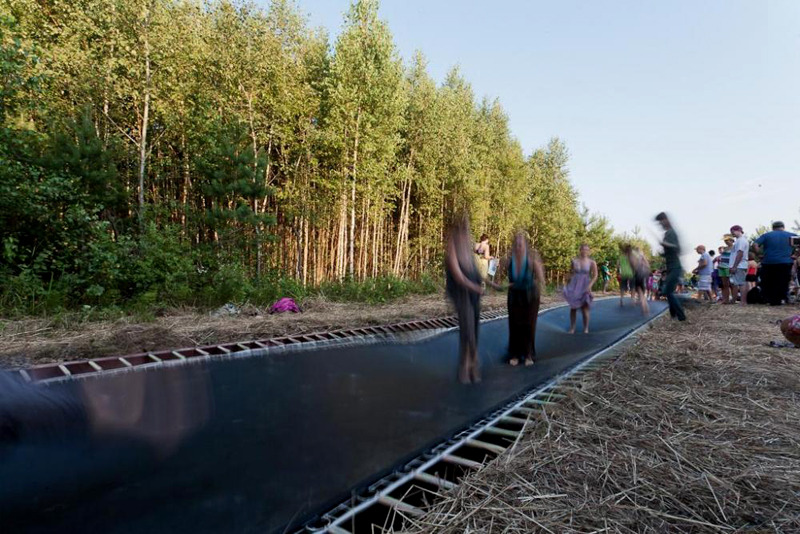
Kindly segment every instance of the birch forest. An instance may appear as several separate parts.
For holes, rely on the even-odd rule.
[[[28,293],[69,303],[113,302],[140,297],[186,301],[227,284],[235,294],[237,285],[290,283],[301,288],[348,280],[441,278],[443,243],[449,222],[457,213],[469,213],[475,235],[490,234],[493,248],[503,254],[517,229],[525,230],[542,253],[551,281],[561,280],[581,240],[613,255],[614,237],[606,219],[580,209],[577,193],[568,178],[568,148],[556,137],[541,147],[522,147],[510,131],[508,118],[499,100],[477,96],[457,67],[442,80],[431,79],[423,52],[400,58],[388,24],[379,17],[377,0],[353,1],[336,39],[310,26],[296,4],[286,0],[255,4],[215,0],[5,0],[0,7],[0,74],[3,84],[0,100],[0,270],[6,299],[26,300]]]

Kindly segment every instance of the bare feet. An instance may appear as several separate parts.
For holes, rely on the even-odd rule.
[[[586,327],[583,331],[584,334],[588,334],[589,333],[589,329],[587,328]]]
[[[519,360],[516,358],[512,358],[509,360],[509,364],[512,366],[516,366],[519,364]]]
[[[458,379],[460,383],[465,384],[470,384],[470,364],[466,363],[459,366]]]
[[[481,382],[482,379],[480,369],[478,364],[473,364],[472,368],[471,369],[471,375],[472,383],[476,384]]]
[[[534,360],[531,358],[529,357],[525,359],[524,365],[527,367],[534,365]]]
[[[574,334],[575,332],[575,327],[573,327],[568,330],[569,335],[570,334]]]

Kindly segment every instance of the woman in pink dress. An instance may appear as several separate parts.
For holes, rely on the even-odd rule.
[[[589,333],[590,308],[594,297],[591,290],[598,276],[598,271],[596,263],[590,256],[590,247],[586,244],[581,244],[579,256],[571,260],[572,275],[570,280],[563,290],[563,294],[570,307],[570,326],[569,333],[574,333],[576,328],[576,321],[577,309],[581,310],[583,319],[584,333]]]

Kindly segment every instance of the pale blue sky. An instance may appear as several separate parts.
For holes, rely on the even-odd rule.
[[[607,215],[617,231],[629,231],[639,224],[648,236],[654,214],[664,209],[671,214],[688,250],[700,243],[717,247],[721,236],[732,224],[741,224],[749,234],[755,226],[782,218],[788,225],[800,215],[800,0],[766,1],[707,0],[650,2],[634,1],[507,1],[382,0],[380,14],[388,23],[401,56],[407,61],[418,48],[428,57],[430,74],[440,83],[451,66],[459,65],[478,96],[498,97],[510,118],[511,130],[528,153],[557,135],[567,143],[571,153],[571,178],[588,208]],[[340,29],[349,0],[296,0],[312,26],[325,26],[333,40]],[[694,262],[693,253],[685,258],[687,268]]]

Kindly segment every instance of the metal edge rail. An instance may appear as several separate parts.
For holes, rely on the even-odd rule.
[[[457,465],[476,471],[482,468],[515,444],[533,417],[540,415],[547,407],[566,395],[560,392],[569,391],[570,387],[561,383],[597,369],[610,357],[610,352],[646,328],[667,310],[663,310],[613,343],[530,391],[522,394],[505,406],[488,414],[485,418],[409,462],[402,468],[388,475],[369,486],[364,495],[356,495],[295,532],[299,533],[332,534],[360,534],[364,527],[352,528],[357,522],[357,516],[377,506],[389,509],[390,515],[386,516],[383,524],[372,523],[367,531],[374,531],[373,525],[391,532],[391,523],[420,515],[424,510],[397,497],[390,495],[410,483],[419,483],[444,490],[453,489],[458,483],[437,476],[428,472],[435,466],[443,462]],[[478,462],[456,454],[463,446],[485,450],[488,460]],[[510,443],[505,447],[496,440],[489,442],[481,438],[487,433],[506,438]],[[507,429],[508,422],[521,427],[516,431]]]
[[[48,383],[140,369],[146,369],[185,364],[189,362],[223,358],[256,356],[268,353],[386,341],[419,341],[423,332],[435,335],[457,328],[457,320],[455,316],[418,320],[392,324],[298,334],[258,340],[146,352],[120,356],[114,356],[39,365],[15,370],[26,382]],[[481,321],[491,321],[504,318],[508,315],[502,308],[481,312]]]
[[[27,382],[50,383],[130,371],[182,365],[192,362],[217,359],[261,356],[268,353],[334,347],[346,345],[387,342],[414,342],[455,329],[458,325],[456,316],[444,317],[375,326],[368,326],[345,329],[298,334],[265,339],[154,351],[118,356],[113,356],[84,360],[75,360],[28,367],[11,371]],[[481,312],[481,322],[498,320],[507,317],[507,312],[501,308]],[[540,310],[541,315],[567,306],[563,304]],[[605,297],[597,300],[616,297]]]

